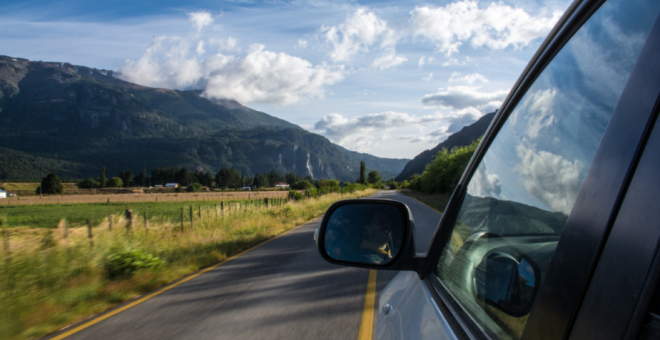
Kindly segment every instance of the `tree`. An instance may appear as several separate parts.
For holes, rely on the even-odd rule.
[[[201,192],[202,190],[202,185],[199,183],[193,183],[193,184],[187,187],[186,190],[188,192]]]
[[[121,178],[117,177],[112,177],[108,182],[108,187],[116,187],[120,188],[123,187],[123,182]]]
[[[369,172],[367,181],[371,184],[376,185],[380,184],[382,181],[382,180],[377,171],[372,171],[370,172]]]
[[[80,188],[87,189],[99,188],[100,187],[100,183],[96,181],[92,178],[91,177],[78,183],[78,187]]]
[[[237,170],[226,167],[222,167],[216,175],[216,180],[218,184],[219,182],[219,187],[235,188],[240,185],[241,177]]]
[[[366,184],[367,183],[366,178],[366,165],[365,161],[362,160],[360,164],[360,176],[357,182],[358,183],[362,184]]]
[[[122,179],[123,185],[124,183],[127,187],[130,186],[133,181],[133,174],[132,170],[128,170],[130,171],[122,171],[120,172],[118,177]]]
[[[184,166],[177,171],[175,177],[175,181],[180,185],[187,185],[191,183],[192,183],[192,174],[189,168]]]
[[[106,187],[107,182],[106,175],[105,167],[103,167],[102,170],[100,180],[100,187],[102,188]]]
[[[60,194],[63,192],[63,188],[62,181],[58,178],[56,174],[50,172],[42,181],[42,185],[36,189],[36,193],[55,194]]]

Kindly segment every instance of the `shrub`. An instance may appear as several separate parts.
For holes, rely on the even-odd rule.
[[[145,254],[140,250],[132,250],[132,251],[117,253],[109,255],[106,259],[104,266],[107,277],[111,280],[114,280],[120,278],[130,278],[138,269],[153,268],[159,267],[165,263],[161,260],[159,258],[149,254]]]
[[[201,192],[202,190],[202,185],[198,183],[194,183],[192,184],[186,188],[186,191],[189,192]]]
[[[293,199],[297,201],[304,200],[304,196],[299,192],[294,190],[289,190],[288,198]]]
[[[123,182],[121,178],[117,177],[111,177],[107,184],[108,187],[116,187],[120,188],[123,187]]]
[[[456,147],[449,151],[446,149],[440,150],[432,162],[427,165],[425,170],[419,178],[415,179],[411,177],[412,187],[415,189],[421,190],[428,194],[437,193],[450,193],[454,190],[472,156],[478,145],[480,138],[470,145],[461,147]]]
[[[298,190],[304,190],[313,188],[314,186],[312,183],[306,180],[301,180],[291,185],[292,190],[293,189]]]

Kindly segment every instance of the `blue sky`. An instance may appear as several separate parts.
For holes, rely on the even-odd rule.
[[[383,157],[410,158],[446,139],[448,135],[498,107],[541,42],[571,1],[564,0],[544,1],[408,1],[404,2],[310,1],[155,1],[151,2],[129,1],[100,2],[75,1],[0,1],[0,54],[36,60],[65,62],[121,72],[121,78],[147,86],[186,89],[193,88],[206,89],[205,96],[235,99],[247,106],[279,117],[322,135],[347,148]]]

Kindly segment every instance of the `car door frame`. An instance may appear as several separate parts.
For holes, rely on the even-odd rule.
[[[614,222],[653,122],[658,94],[646,69],[657,67],[654,61],[660,50],[660,22],[656,19],[607,127],[569,217],[548,270],[542,283],[521,339],[562,339],[570,335],[574,323],[610,231]],[[451,236],[458,212],[466,192],[466,186],[499,130],[535,80],[563,47],[600,7],[606,1],[602,0],[591,1],[587,0],[573,3],[546,39],[526,68],[493,120],[452,195],[427,252],[420,263],[418,272],[435,299],[437,305],[459,338],[489,338],[442,286],[432,273],[437,259]]]

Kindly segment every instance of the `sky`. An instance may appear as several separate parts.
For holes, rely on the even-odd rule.
[[[371,1],[279,0],[187,1],[17,1],[0,0],[0,55],[47,61],[63,62],[116,71],[122,79],[146,86],[179,89],[203,89],[206,97],[234,99],[249,107],[289,121],[349,149],[389,158],[411,158],[445,140],[448,136],[498,108],[543,40],[569,5],[569,0],[435,1]]]

